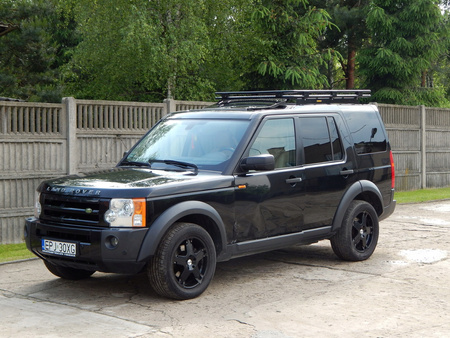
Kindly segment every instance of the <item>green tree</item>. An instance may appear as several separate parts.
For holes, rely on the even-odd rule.
[[[205,65],[214,64],[211,60],[211,52],[214,46],[210,37],[208,24],[213,25],[224,20],[223,16],[214,18],[208,17],[210,5],[218,6],[210,0],[158,0],[145,2],[134,0],[120,0],[112,2],[107,0],[81,0],[76,3],[75,14],[82,37],[82,41],[78,46],[64,74],[67,91],[79,97],[105,99],[139,100],[160,101],[168,96],[195,100],[209,98],[214,89],[213,80],[207,76],[213,74],[205,70]]]
[[[426,87],[436,88],[445,93],[446,98],[450,103],[450,54],[449,50],[450,46],[450,1],[445,0],[441,4],[441,9],[446,9],[443,13],[444,21],[444,28],[442,31],[442,54],[437,58],[431,62],[431,66],[426,73],[425,83]],[[448,107],[450,107],[449,103]]]
[[[168,96],[183,99],[212,99],[211,94],[217,90],[226,90],[303,87],[314,88],[326,85],[326,77],[320,74],[319,67],[327,64],[317,48],[317,40],[326,28],[331,26],[326,11],[308,5],[307,0],[280,0],[276,1],[228,0],[220,2],[209,0],[160,0],[145,2],[135,0],[97,1],[83,0],[76,2],[65,0],[75,4],[76,19],[82,39],[64,73],[67,92],[79,97],[91,98],[159,101]]]
[[[0,96],[13,97],[33,101],[60,101],[60,88],[58,84],[58,64],[56,58],[58,47],[57,41],[51,36],[52,26],[52,21],[55,17],[54,5],[50,1],[38,0],[31,1],[21,0],[3,0],[0,4],[0,17],[2,21],[17,24],[18,29],[0,38]]]
[[[255,68],[251,75],[252,80],[248,85],[254,89],[264,89],[268,88],[287,89],[296,87],[311,88],[317,88],[328,86],[326,76],[320,73],[320,66],[327,66],[327,58],[331,58],[329,51],[324,55],[319,52],[318,41],[327,28],[331,28],[330,17],[325,10],[310,5],[307,0],[256,0],[252,18],[253,26],[259,43],[258,50],[254,51]]]
[[[205,14],[205,22],[208,29],[209,49],[208,54],[200,71],[202,75],[210,80],[216,91],[229,91],[251,89],[250,83],[257,64],[255,58],[258,54],[261,46],[260,39],[257,38],[251,19],[251,15],[254,9],[252,0],[228,0],[226,1],[211,1]]]
[[[333,29],[327,29],[319,45],[324,49],[330,48],[336,50],[335,57],[330,64],[327,71],[328,75],[328,79],[331,88],[336,87],[343,87],[347,89],[353,89],[357,81],[356,72],[357,67],[356,62],[356,56],[361,47],[368,36],[365,22],[369,8],[370,0],[319,0],[314,3],[319,7],[326,9],[331,16],[331,20],[336,27]]]
[[[437,90],[424,90],[420,88],[422,75],[430,68],[432,61],[439,57],[448,45],[443,39],[444,21],[437,1],[431,0],[412,0],[408,1],[396,0],[373,0],[367,18],[367,26],[370,38],[359,54],[360,72],[364,77],[367,87],[375,91],[372,99],[379,102],[403,104],[446,104],[441,91]]]

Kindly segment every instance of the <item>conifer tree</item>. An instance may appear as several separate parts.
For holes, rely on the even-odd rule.
[[[444,21],[437,2],[433,0],[373,0],[367,18],[367,27],[370,37],[367,44],[361,50],[359,54],[360,72],[365,78],[366,86],[374,91],[373,100],[378,102],[412,104],[416,104],[424,100],[429,100],[431,104],[440,100],[440,93],[420,90],[422,73],[430,67],[432,61],[442,54],[442,48],[448,46],[443,39]]]

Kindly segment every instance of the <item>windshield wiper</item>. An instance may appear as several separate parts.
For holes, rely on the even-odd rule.
[[[128,166],[150,167],[151,167],[151,164],[147,162],[143,162],[131,161],[125,160],[120,163],[121,166],[125,165]]]
[[[181,168],[185,170],[194,169],[194,175],[197,175],[198,173],[198,168],[196,164],[185,162],[174,160],[162,160],[150,159],[149,162],[150,166],[152,162],[153,163],[163,163],[169,165],[175,166]]]

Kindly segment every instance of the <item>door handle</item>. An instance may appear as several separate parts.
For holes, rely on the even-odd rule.
[[[289,184],[294,184],[298,183],[302,181],[302,178],[298,177],[294,178],[292,178],[286,179],[286,183]]]

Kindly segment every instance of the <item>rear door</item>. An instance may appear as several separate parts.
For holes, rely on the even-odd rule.
[[[341,135],[345,134],[341,128],[345,128],[340,114],[328,114],[324,115],[301,116],[297,120],[298,139],[302,149],[300,162],[303,167],[303,182],[305,193],[305,208],[303,220],[303,230],[331,225],[334,215],[342,197],[349,185],[353,183],[355,178],[353,174],[355,167],[352,154],[345,150],[345,145],[349,143],[344,140]]]

